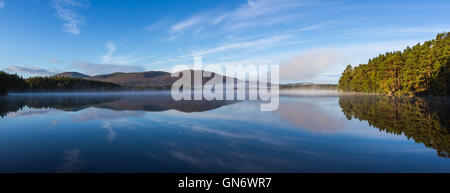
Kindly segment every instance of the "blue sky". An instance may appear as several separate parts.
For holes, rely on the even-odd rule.
[[[434,38],[436,34],[450,29],[450,1],[354,1],[348,0],[326,1],[294,0],[195,0],[189,1],[161,0],[157,1],[129,0],[0,0],[0,69],[24,76],[49,75],[64,71],[77,71],[91,75],[102,74],[120,71],[127,72],[157,70],[169,71],[174,66],[179,64],[192,65],[194,56],[202,56],[204,64],[280,65],[280,75],[282,82],[302,82],[337,83],[339,75],[347,64],[358,65],[383,52],[397,50]]]

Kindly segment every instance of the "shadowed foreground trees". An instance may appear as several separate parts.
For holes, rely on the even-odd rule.
[[[0,70],[0,95],[4,95],[8,92],[22,92],[26,91],[37,92],[59,92],[82,91],[103,91],[118,90],[122,87],[113,83],[104,82],[89,80],[79,78],[59,77],[61,76],[53,77],[33,77],[25,79],[15,74],[9,74]]]
[[[427,147],[437,150],[438,155],[442,157],[450,158],[450,99],[446,97],[395,97],[367,95],[351,95],[349,96],[339,96],[339,104],[346,117],[350,120],[354,118],[367,121],[372,126],[377,128],[382,131],[399,135],[405,135],[408,139],[412,138],[415,142],[424,144]]]
[[[9,91],[13,90],[18,91],[22,91],[26,90],[27,86],[27,85],[24,79],[23,79],[17,75],[9,74],[5,72],[1,71],[0,72],[0,95],[4,95]]]
[[[348,65],[339,80],[339,89],[345,91],[380,93],[405,94],[421,94],[444,95],[450,95],[450,32],[438,34],[434,40],[427,41],[422,44],[419,43],[411,48],[409,47],[402,51],[390,52],[383,54],[369,60],[367,64],[361,64],[355,67]]]

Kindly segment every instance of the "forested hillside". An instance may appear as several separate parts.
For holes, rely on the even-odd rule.
[[[411,48],[409,47],[402,51],[389,52],[378,56],[369,60],[367,64],[361,64],[355,67],[348,65],[339,80],[339,89],[345,91],[365,92],[397,94],[421,94],[444,95],[450,95],[450,90],[449,86],[450,78],[450,32],[439,33],[434,40],[427,41],[422,44],[419,43]]]
[[[81,79],[82,78],[73,78],[57,76],[58,77],[33,77],[26,79],[14,74],[9,74],[0,70],[0,95],[4,95],[8,92],[22,92],[26,91],[39,92],[53,92],[58,91],[58,92],[81,91],[101,91],[118,90],[123,88],[117,84],[97,81]]]

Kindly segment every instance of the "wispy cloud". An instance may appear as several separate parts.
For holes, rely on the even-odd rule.
[[[253,47],[259,47],[265,45],[267,45],[279,42],[286,39],[288,37],[284,36],[274,36],[272,37],[264,38],[251,41],[239,42],[226,44],[218,46],[217,47],[204,50],[197,51],[192,53],[191,55],[194,56],[202,56],[213,53],[220,52],[232,49],[239,49]]]
[[[78,8],[86,8],[88,4],[87,5],[87,1],[73,0],[52,0],[52,4],[51,2],[52,7],[56,10],[56,17],[58,17],[64,23],[63,26],[63,31],[72,34],[76,35],[80,33],[80,26],[84,24],[85,22],[84,17],[77,13],[76,10]]]
[[[270,0],[260,0],[258,1],[248,1],[248,3],[243,5],[234,11],[229,14],[229,18],[230,17],[235,20],[242,19],[246,19],[258,17],[265,16],[284,11],[296,8],[297,7],[303,6],[305,5],[304,1],[294,0],[280,0],[276,1]]]
[[[171,19],[165,18],[163,18],[159,20],[152,24],[147,26],[146,29],[148,31],[153,31],[162,29],[162,28],[170,26],[170,25],[173,21]]]
[[[130,64],[141,61],[147,59],[152,58],[152,56],[139,57],[135,57],[133,54],[123,55],[117,55],[119,56],[114,55],[117,49],[114,43],[110,42],[106,42],[106,48],[108,51],[106,54],[102,55],[102,62],[104,63],[117,64],[122,65],[126,64]]]
[[[116,45],[112,42],[108,41],[105,45],[107,52],[101,56],[101,62],[89,62],[81,60],[73,62],[67,69],[80,71],[83,73],[90,75],[95,75],[112,73],[117,72],[140,72],[145,71],[145,65],[131,65],[133,64],[153,57],[154,56],[135,57],[134,54],[122,55],[115,55],[117,49]]]
[[[103,62],[111,62],[112,60],[113,54],[116,50],[116,49],[115,45],[111,42],[107,42],[106,45],[107,50],[108,50],[107,54],[106,54],[102,56],[103,60]]]
[[[169,30],[171,32],[181,32],[201,24],[205,27],[212,27],[233,30],[231,29],[242,28],[251,26],[266,25],[271,25],[293,20],[298,18],[296,14],[290,13],[286,15],[287,11],[292,10],[306,4],[302,1],[294,0],[280,0],[276,1],[268,0],[259,0],[257,1],[251,1],[238,7],[238,8],[227,11],[211,11],[195,14],[172,25]],[[194,33],[197,29],[193,29]],[[222,26],[216,26],[220,24]]]
[[[193,26],[198,23],[206,19],[206,17],[202,15],[195,15],[185,20],[181,21],[177,23],[176,23],[170,27],[170,31],[173,32],[178,32]]]
[[[31,66],[26,67],[16,66],[12,66],[10,67],[6,67],[5,70],[10,72],[17,73],[25,73],[35,75],[42,75],[47,76],[56,74],[59,71],[53,70],[49,70],[37,67]]]

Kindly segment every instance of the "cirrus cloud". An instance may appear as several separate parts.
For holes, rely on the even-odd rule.
[[[80,26],[84,24],[85,22],[84,17],[77,13],[76,8],[86,8],[88,4],[88,2],[86,1],[72,0],[52,0],[51,5],[56,11],[56,17],[60,19],[63,23],[63,31],[71,34],[76,35],[80,33]]]

